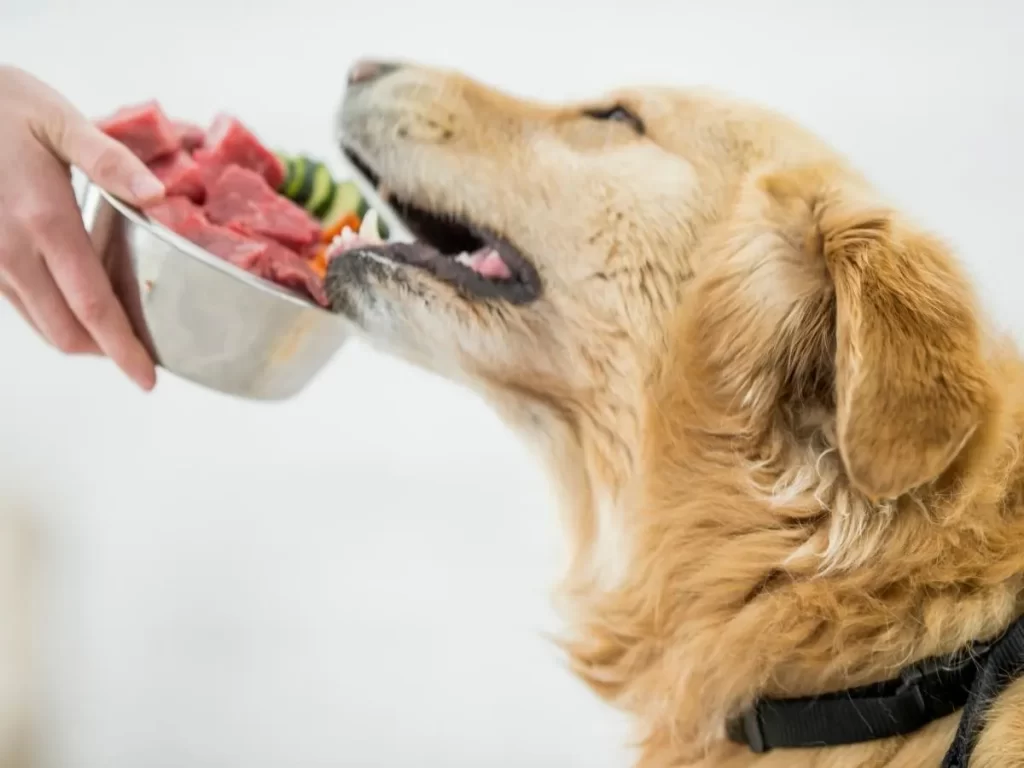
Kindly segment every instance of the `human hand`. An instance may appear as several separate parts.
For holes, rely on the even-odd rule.
[[[54,346],[68,354],[106,354],[145,391],[155,385],[155,365],[133,330],[108,276],[86,233],[70,181],[69,165],[75,165],[96,184],[128,203],[144,205],[164,196],[163,186],[131,151],[99,130],[58,93],[30,75],[14,67],[0,66],[0,290],[27,322]]]

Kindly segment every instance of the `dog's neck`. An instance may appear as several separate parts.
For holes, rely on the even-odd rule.
[[[692,414],[692,425],[666,423],[667,414],[686,414],[679,409],[604,404],[598,412],[547,421],[541,431],[562,490],[573,551],[565,593],[570,634],[564,644],[576,672],[604,697],[635,713],[654,738],[670,738],[684,755],[721,740],[725,721],[760,695],[811,695],[887,678],[910,661],[945,653],[1000,633],[1021,611],[1024,567],[1024,469],[1024,405],[1012,404],[986,437],[985,460],[942,491],[923,490],[887,504],[872,503],[848,484],[832,436],[829,418],[810,415],[791,433],[766,432],[759,449],[748,454],[706,449],[708,443],[684,438],[693,425],[728,424],[727,414]],[[605,434],[602,450],[594,448],[597,433]],[[594,413],[616,413],[614,423]]]

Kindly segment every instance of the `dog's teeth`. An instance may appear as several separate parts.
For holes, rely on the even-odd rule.
[[[455,256],[454,258],[456,262],[472,269],[474,261],[474,257],[470,254],[466,252],[462,252]]]
[[[356,235],[349,226],[345,226],[339,236],[341,243],[347,243],[355,239]]]
[[[370,242],[377,243],[381,242],[379,225],[378,221],[379,217],[376,209],[370,209],[366,214],[362,220],[358,235],[361,239]]]

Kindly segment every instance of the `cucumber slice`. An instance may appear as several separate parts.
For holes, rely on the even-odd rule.
[[[326,213],[333,201],[337,186],[328,168],[322,163],[317,163],[312,172],[312,191],[305,205],[306,210],[315,216],[319,217]]]
[[[361,220],[369,208],[357,185],[349,180],[337,184],[333,200],[323,219],[325,228],[328,228],[348,214],[353,213]]]
[[[302,180],[293,200],[297,204],[308,208],[308,203],[313,193],[316,173],[315,172],[319,163],[311,158],[303,156],[302,159],[304,172]]]
[[[330,229],[338,222],[349,214],[354,214],[362,222],[370,207],[356,184],[351,181],[344,181],[336,184],[332,202],[326,212],[321,217],[323,229]],[[384,220],[378,219],[379,236],[386,241],[389,236],[389,230]]]
[[[276,157],[280,160],[285,170],[285,175],[283,181],[276,191],[282,194],[284,193],[291,181],[295,172],[295,165],[293,157],[283,152],[275,152]]]
[[[292,172],[282,192],[285,197],[297,202],[297,197],[307,176],[309,175],[307,166],[308,162],[306,158],[301,156],[292,157]]]
[[[346,204],[346,210],[354,212],[360,220],[364,217],[369,207],[358,186],[355,182],[347,181],[339,185],[337,194]]]

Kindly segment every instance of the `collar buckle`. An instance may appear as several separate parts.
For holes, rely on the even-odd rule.
[[[735,743],[745,744],[753,753],[762,754],[770,750],[766,745],[760,719],[758,706],[756,704],[746,710],[740,715],[727,722],[726,729],[728,738]]]

